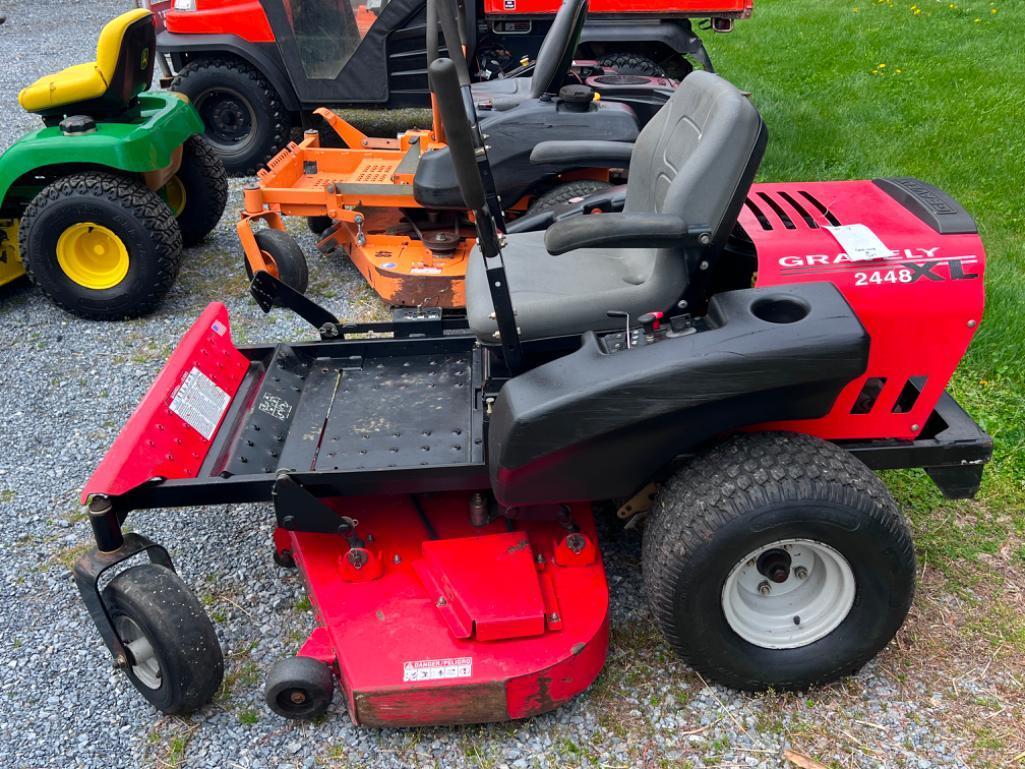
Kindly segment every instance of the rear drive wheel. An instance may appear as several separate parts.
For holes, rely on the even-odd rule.
[[[255,233],[256,242],[266,260],[271,262],[280,280],[300,293],[305,293],[308,287],[309,278],[307,261],[300,246],[291,235],[280,230],[265,228]],[[244,266],[251,281],[253,275],[247,259]]]
[[[576,202],[591,194],[607,189],[612,185],[608,182],[596,180],[577,180],[560,184],[535,198],[527,210],[527,215],[529,215],[556,208],[567,203]]]
[[[288,144],[292,123],[290,116],[272,85],[255,69],[241,61],[225,58],[197,59],[185,65],[172,81],[171,89],[187,95],[206,126],[204,138],[212,147],[231,175],[251,175]]]
[[[171,211],[160,196],[136,180],[102,172],[76,174],[57,180],[43,189],[29,204],[20,223],[20,247],[29,277],[58,306],[81,317],[103,320],[117,320],[142,315],[154,309],[172,286],[180,268],[182,249],[180,231]]]
[[[327,665],[311,658],[299,656],[282,660],[275,664],[268,677],[265,688],[265,699],[269,707],[277,714],[290,719],[312,719],[325,713],[332,701],[334,686],[333,674]]]
[[[176,217],[185,247],[197,245],[216,227],[225,208],[228,188],[225,167],[211,147],[197,135],[185,140],[181,165],[177,173],[159,192]]]
[[[692,666],[709,677],[737,689],[801,690],[852,674],[886,646],[904,622],[914,593],[915,557],[910,533],[886,487],[865,465],[841,448],[811,436],[787,433],[737,435],[685,465],[660,490],[644,533],[643,558],[644,581],[652,609],[670,645]]]
[[[638,75],[652,77],[667,77],[666,71],[655,60],[643,55],[625,52],[614,52],[606,55],[598,61],[601,66],[615,69],[618,74],[631,75]]]
[[[103,598],[119,636],[127,649],[126,674],[136,688],[152,705],[164,714],[184,714],[194,711],[210,701],[221,685],[224,667],[222,654],[213,626],[199,602],[174,571],[155,563],[131,567],[117,575],[103,591]]]

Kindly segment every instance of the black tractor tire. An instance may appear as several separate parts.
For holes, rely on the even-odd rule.
[[[181,69],[171,83],[171,90],[185,94],[199,113],[206,127],[204,139],[211,145],[230,175],[251,175],[287,145],[290,139],[292,120],[279,95],[262,74],[248,64],[236,59],[216,57],[192,60]]]
[[[83,318],[99,320],[119,320],[141,316],[153,310],[172,287],[179,271],[182,257],[181,233],[172,213],[162,198],[137,180],[105,172],[88,172],[69,175],[48,185],[29,203],[20,222],[19,241],[25,268],[32,282],[59,307]],[[116,284],[105,287],[90,287],[75,280],[62,268],[57,251],[61,236],[71,227],[83,223],[98,225],[115,234],[128,251],[128,270]]]
[[[223,655],[211,621],[197,599],[174,571],[158,564],[145,564],[130,568],[117,575],[102,592],[103,600],[123,641],[145,641],[141,644],[128,644],[129,654],[134,646],[148,655],[146,659],[129,658],[124,669],[136,689],[158,710],[165,714],[186,714],[196,710],[209,702],[221,686],[224,670]]]
[[[651,77],[668,77],[665,69],[653,59],[643,55],[626,52],[613,52],[601,57],[598,65],[615,69],[618,74],[629,75],[637,75]]]
[[[334,677],[329,667],[323,663],[314,659],[300,656],[284,659],[275,664],[267,679],[265,687],[265,699],[268,705],[275,713],[286,718],[308,720],[323,715],[331,704],[334,688]]]
[[[535,198],[528,208],[526,216],[529,215],[556,208],[572,201],[609,188],[612,185],[608,182],[596,180],[577,180],[562,183]]]
[[[685,464],[659,490],[643,536],[643,575],[650,606],[669,644],[688,664],[710,679],[740,690],[802,690],[855,673],[890,642],[906,618],[914,594],[915,558],[910,531],[883,483],[853,455],[821,439],[795,433],[752,433],[732,437]],[[773,605],[757,603],[775,594],[782,628],[789,627],[790,611],[796,628],[801,627],[799,601],[785,591],[823,585],[815,611],[829,613],[822,606],[847,605],[804,641],[786,646],[787,630],[782,630],[773,643],[763,643],[763,626],[739,622],[740,630],[727,618],[728,597],[746,573],[758,587],[741,598],[757,612],[774,611]],[[839,554],[848,567],[844,591],[831,591],[828,567],[818,560],[804,570],[790,567],[790,557],[808,556],[810,543],[817,552]],[[762,556],[781,553],[780,546],[789,550],[784,574],[764,570]],[[806,602],[805,629],[813,626],[816,615]]]
[[[184,207],[176,216],[184,248],[198,245],[218,224],[227,202],[228,186],[226,169],[212,148],[198,135],[185,140],[181,165],[176,175],[184,194]]]
[[[278,272],[277,278],[300,293],[305,293],[309,283],[308,263],[302,249],[293,237],[286,232],[270,228],[264,228],[255,233],[256,242],[261,251],[272,261]],[[246,260],[246,269],[251,281],[253,276]]]
[[[321,216],[314,216],[306,218],[308,228],[314,235],[320,235],[332,225],[333,221],[329,216],[323,215]]]

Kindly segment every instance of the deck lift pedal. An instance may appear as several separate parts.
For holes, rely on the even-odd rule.
[[[321,341],[238,348],[233,344],[226,308],[213,303],[194,324],[84,489],[97,546],[76,563],[75,575],[86,605],[116,663],[148,700],[165,713],[193,711],[217,691],[224,666],[212,624],[173,568],[167,550],[121,525],[136,509],[270,501],[275,508],[275,559],[300,569],[318,624],[299,652],[270,671],[266,694],[270,708],[287,717],[312,717],[327,710],[337,680],[353,721],[371,725],[449,724],[520,718],[549,710],[586,689],[602,667],[608,642],[609,600],[591,502],[629,499],[653,483],[658,488],[644,527],[643,571],[652,610],[668,641],[690,664],[714,680],[739,688],[805,688],[854,672],[892,639],[910,607],[916,569],[910,535],[893,500],[871,469],[923,467],[949,496],[974,495],[992,442],[943,390],[982,316],[984,252],[965,210],[936,189],[911,179],[752,186],[767,134],[756,110],[736,88],[708,72],[692,74],[634,146],[625,211],[566,219],[544,232],[505,236],[498,231],[480,172],[488,155],[465,113],[455,65],[443,58],[430,67],[467,206],[474,213],[480,243],[469,280],[467,326],[438,312],[400,311],[393,323],[346,325],[266,273],[255,275],[255,295],[291,307],[320,329]],[[620,279],[646,270],[658,273],[652,287]],[[588,278],[566,284],[560,269]],[[888,247],[871,255],[871,235]],[[127,565],[143,552],[153,563]],[[538,299],[537,280],[552,292]]]

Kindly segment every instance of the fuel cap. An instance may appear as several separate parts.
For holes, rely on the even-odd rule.
[[[96,128],[96,124],[94,119],[85,115],[76,115],[67,117],[58,125],[64,135],[82,135],[95,132]]]

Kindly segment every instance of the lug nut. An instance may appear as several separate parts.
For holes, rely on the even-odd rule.
[[[766,596],[771,593],[771,584],[767,581],[763,580],[758,586],[758,590],[761,595]]]
[[[797,578],[801,580],[805,579],[808,574],[807,568],[803,566],[799,566],[794,569],[794,573]]]

